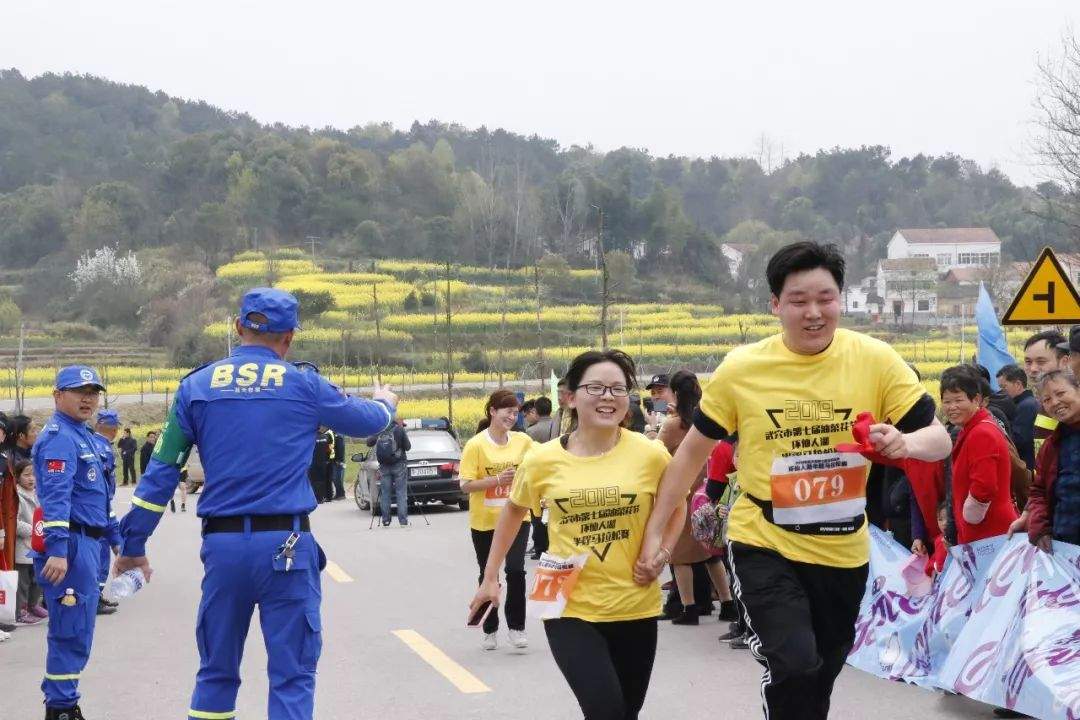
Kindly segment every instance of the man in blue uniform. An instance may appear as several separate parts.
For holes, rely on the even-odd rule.
[[[102,464],[111,508],[117,485],[115,455],[112,444],[116,437],[119,427],[119,416],[115,410],[100,410],[97,415],[97,420],[94,430],[94,437]],[[106,599],[103,592],[108,579],[110,563],[110,552],[118,553],[120,541],[119,525],[114,511],[110,511],[108,532],[100,541],[100,564],[98,577],[100,593],[96,612],[100,615],[115,613],[118,604]]]
[[[80,720],[78,679],[89,658],[93,636],[99,591],[100,540],[106,536],[111,509],[105,472],[93,433],[86,424],[96,412],[101,391],[105,389],[96,371],[86,366],[68,366],[58,372],[53,393],[56,411],[40,433],[32,450],[38,493],[42,509],[45,550],[34,558],[35,571],[44,594],[49,615],[48,643],[45,674],[42,686],[46,707],[46,720]]]
[[[121,520],[122,550],[115,566],[118,573],[137,567],[150,576],[145,546],[177,484],[180,470],[192,445],[197,445],[206,480],[196,511],[202,519],[204,576],[196,626],[200,663],[188,716],[193,719],[219,720],[234,717],[242,651],[254,608],[257,604],[268,657],[269,690],[268,719],[312,719],[315,672],[321,650],[320,573],[326,558],[310,533],[309,514],[318,504],[306,475],[318,426],[324,425],[351,436],[365,437],[383,430],[394,416],[397,397],[387,389],[375,389],[373,401],[349,397],[313,370],[284,361],[299,323],[297,301],[292,295],[276,289],[257,288],[245,293],[235,327],[242,343],[230,356],[197,369],[180,381],[169,418],[156,445],[154,455],[135,492],[131,511]]]

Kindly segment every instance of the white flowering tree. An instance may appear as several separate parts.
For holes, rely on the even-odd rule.
[[[106,246],[85,254],[77,260],[74,270],[69,276],[74,286],[73,301],[81,316],[98,326],[120,325],[132,328],[138,323],[138,313],[143,301],[143,274],[136,256],[131,252],[121,255],[116,246]]]

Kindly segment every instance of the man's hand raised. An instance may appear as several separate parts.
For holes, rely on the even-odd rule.
[[[391,387],[389,384],[381,385],[376,381],[372,395],[373,400],[383,400],[396,408],[398,404],[399,400],[397,395],[391,391]]]

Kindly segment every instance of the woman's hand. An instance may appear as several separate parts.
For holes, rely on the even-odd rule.
[[[498,485],[508,485],[512,484],[515,474],[515,467],[508,467],[501,471],[496,478],[496,480]]]
[[[633,568],[633,579],[636,584],[644,586],[656,580],[663,568],[671,561],[671,551],[661,546],[659,538],[651,541],[647,540],[642,543],[639,556]]]
[[[501,590],[501,586],[497,580],[485,579],[481,584],[469,605],[469,611],[468,616],[470,620],[485,603],[490,602],[495,606],[499,605]]]

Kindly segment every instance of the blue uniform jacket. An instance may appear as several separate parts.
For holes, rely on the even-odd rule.
[[[172,496],[191,446],[196,444],[206,479],[196,513],[201,517],[310,513],[318,504],[306,475],[313,451],[317,426],[324,425],[350,436],[363,437],[383,431],[393,419],[394,409],[384,402],[350,397],[313,370],[304,370],[278,357],[272,349],[255,345],[243,345],[229,357],[196,369],[180,382],[171,410],[146,471],[141,477],[132,500],[133,507],[121,522],[123,556],[144,556],[146,541],[157,525],[168,501]]]
[[[70,522],[77,522],[83,525],[105,529],[108,525],[110,510],[110,498],[107,480],[93,432],[82,423],[57,411],[39,434],[32,451],[39,500],[42,508],[46,550],[45,555],[49,557],[67,557]]]
[[[106,437],[92,430],[92,436],[96,444],[102,463],[108,490],[109,510],[107,539],[110,547],[117,547],[121,541],[119,523],[112,505],[116,490],[116,468],[115,455],[111,441]]]

